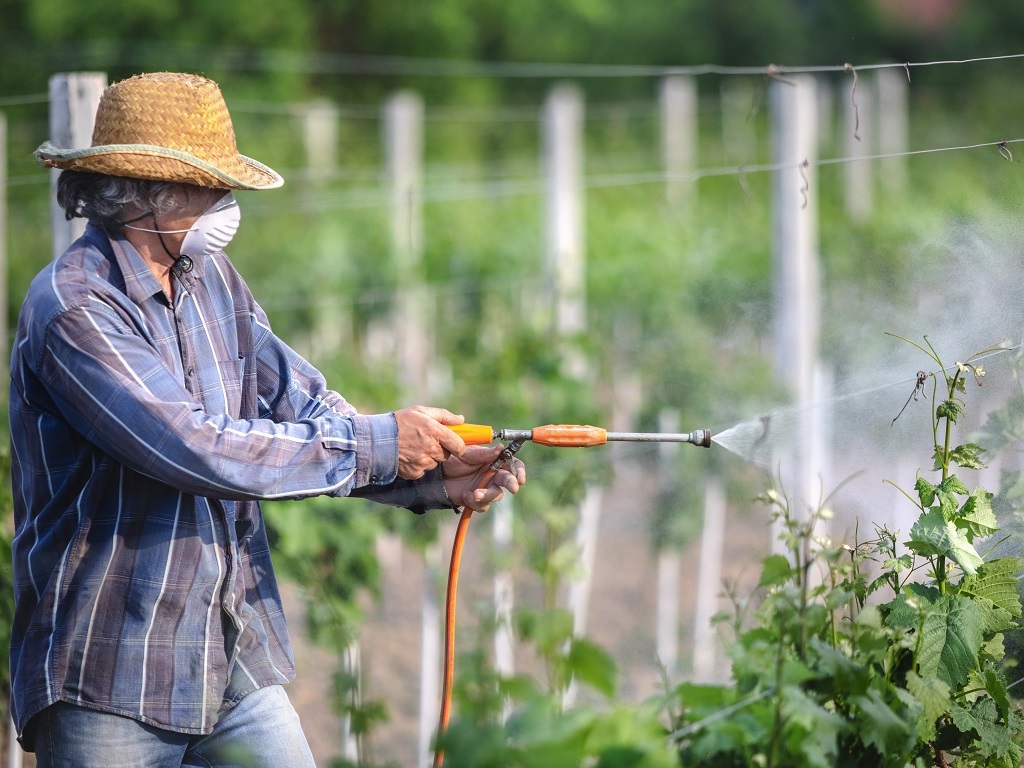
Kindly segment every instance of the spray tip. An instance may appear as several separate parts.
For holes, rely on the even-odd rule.
[[[711,444],[712,434],[709,429],[700,429],[691,433],[691,441],[694,445],[709,448]]]

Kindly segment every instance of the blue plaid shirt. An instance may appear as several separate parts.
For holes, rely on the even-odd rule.
[[[448,506],[438,469],[416,482],[397,481],[397,429],[393,414],[360,415],[313,367],[276,337],[241,277],[223,253],[195,261],[193,271],[178,276],[173,304],[139,254],[120,236],[90,224],[85,235],[34,279],[22,308],[11,363],[10,421],[16,524],[14,551],[16,614],[11,641],[12,709],[20,737],[32,716],[57,700],[123,715],[181,733],[208,734],[220,713],[252,690],[292,679],[294,663],[258,500],[357,495],[418,511]]]

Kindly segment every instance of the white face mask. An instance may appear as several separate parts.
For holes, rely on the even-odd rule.
[[[180,251],[181,256],[208,256],[224,249],[232,239],[239,227],[240,219],[240,209],[232,193],[228,193],[198,218],[184,237]]]
[[[198,218],[190,229],[169,230],[150,229],[134,226],[129,223],[148,216],[156,217],[151,211],[127,222],[120,222],[122,227],[159,234],[187,233],[179,250],[180,256],[207,256],[224,249],[232,239],[239,227],[240,219],[240,209],[233,194],[229,192]]]

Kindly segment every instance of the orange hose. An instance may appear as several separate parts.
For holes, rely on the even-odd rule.
[[[440,714],[437,735],[438,739],[446,732],[450,717],[454,671],[455,649],[455,626],[457,587],[462,554],[469,522],[473,513],[471,509],[464,507],[460,519],[455,535],[451,557],[447,588],[445,618],[445,649],[443,673],[443,687]],[[433,764],[434,768],[440,768],[444,761],[444,750],[436,749]]]

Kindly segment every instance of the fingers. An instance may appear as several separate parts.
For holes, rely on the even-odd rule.
[[[452,426],[461,424],[465,422],[464,416],[451,413],[446,409],[434,407],[422,406],[414,406],[413,409],[425,415],[443,425]]]
[[[518,493],[521,484],[519,473],[510,471],[507,469],[499,469],[490,481],[489,487],[494,487],[506,489],[513,494]],[[522,482],[525,482],[525,468],[522,471]]]
[[[462,475],[478,471],[481,466],[489,466],[497,460],[503,449],[501,445],[489,446],[472,445],[466,447],[465,451],[458,457],[463,465]]]
[[[513,458],[511,465],[511,472],[514,476],[518,485],[526,484],[527,477],[526,468],[524,462],[518,459]]]
[[[448,427],[464,423],[464,416],[451,413],[448,409],[424,406],[414,406],[413,410],[429,419],[431,435],[435,437],[442,449],[450,454],[461,456],[466,448],[465,441]]]
[[[453,414],[445,409],[415,406],[394,412],[398,430],[399,453],[398,462],[398,475],[405,479],[417,479],[452,455],[461,456],[466,448],[464,440],[444,424],[456,425],[464,421],[462,416]]]
[[[481,476],[480,470],[464,478],[461,482],[472,481],[473,476],[477,478],[477,484],[484,487],[470,487],[460,492],[455,499],[457,505],[467,507],[475,511],[486,511],[490,504],[502,499],[505,492],[518,493],[522,484],[526,482],[525,464],[514,457],[509,464],[500,468],[496,471],[485,470]],[[495,455],[489,448],[484,451],[489,455]]]
[[[503,498],[504,492],[500,487],[488,486],[490,487],[465,492],[459,500],[461,506],[469,508],[476,512],[485,512],[491,504]]]

